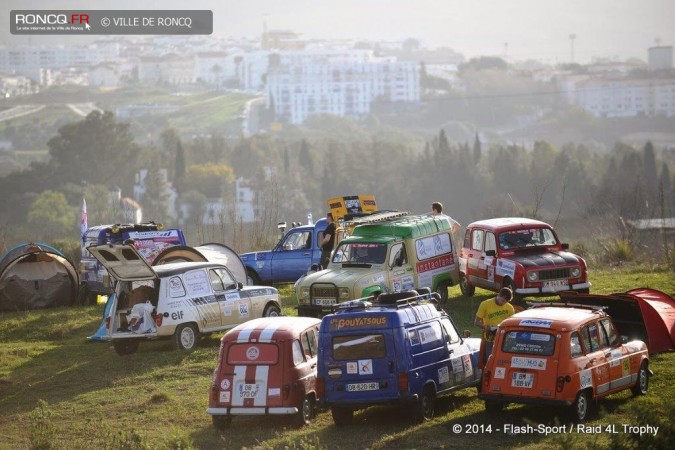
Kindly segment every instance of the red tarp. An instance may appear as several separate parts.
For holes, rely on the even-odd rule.
[[[559,294],[562,300],[569,303],[603,306],[605,310],[612,318],[622,336],[626,336],[630,339],[640,339],[647,344],[650,354],[675,350],[675,299],[663,292],[648,288],[638,288],[622,293],[617,293],[606,295],[580,294],[573,292],[563,292]]]

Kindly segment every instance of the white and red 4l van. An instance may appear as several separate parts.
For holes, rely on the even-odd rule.
[[[318,329],[321,321],[314,317],[268,317],[251,320],[232,329],[222,338],[217,365],[213,375],[207,412],[212,418],[214,426],[219,429],[228,427],[234,415],[291,415],[295,424],[299,426],[309,423],[315,414]]]

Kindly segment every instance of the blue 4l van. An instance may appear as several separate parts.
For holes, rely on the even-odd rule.
[[[462,337],[450,317],[414,290],[397,293],[380,295],[375,303],[358,300],[340,304],[337,311],[324,317],[321,323],[319,337],[317,390],[321,406],[330,408],[336,426],[350,425],[355,410],[378,404],[407,404],[412,406],[413,418],[417,421],[433,419],[436,397],[454,390],[478,385],[481,375],[477,365],[480,339]]]

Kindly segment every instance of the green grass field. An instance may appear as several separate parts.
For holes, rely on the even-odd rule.
[[[175,352],[167,341],[144,342],[136,354],[119,358],[107,343],[89,342],[85,339],[99,327],[102,311],[101,305],[81,308],[63,308],[22,313],[0,313],[0,449],[35,448],[106,448],[110,449],[165,448],[289,448],[484,448],[489,447],[512,448],[667,448],[674,437],[675,389],[671,383],[675,376],[675,353],[655,355],[650,363],[653,371],[648,395],[634,399],[628,391],[606,398],[582,430],[557,420],[558,409],[512,405],[497,418],[487,415],[473,388],[439,399],[436,419],[419,425],[411,424],[406,411],[382,407],[372,408],[356,413],[353,427],[337,429],[334,425],[329,412],[321,412],[311,426],[297,429],[281,418],[235,418],[231,429],[221,434],[215,431],[206,412],[208,390],[217,355],[220,334],[205,338],[195,352],[188,354]],[[645,269],[617,269],[592,272],[593,293],[609,293],[647,286],[675,295],[675,278],[671,272],[656,272]],[[471,323],[479,302],[494,294],[479,289],[473,298],[462,297],[457,288],[453,288],[446,308],[460,327],[478,333]],[[648,434],[636,440],[637,435],[624,431],[623,425],[638,426],[643,425],[660,426],[654,442]],[[295,314],[295,302],[289,287],[283,287],[284,314]],[[504,432],[504,424],[521,426],[532,425],[535,431],[509,434]],[[542,427],[566,426],[548,434],[553,428],[537,428]]]

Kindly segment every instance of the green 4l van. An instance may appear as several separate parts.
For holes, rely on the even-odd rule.
[[[418,215],[396,212],[386,212],[360,218],[350,235],[341,241],[334,251],[327,269],[312,273],[298,281],[295,288],[298,301],[298,314],[317,317],[325,312],[329,312],[335,304],[349,300],[426,287],[439,294],[442,302],[447,300],[449,287],[456,284],[459,280],[458,261],[452,237],[450,220],[447,216]]]

